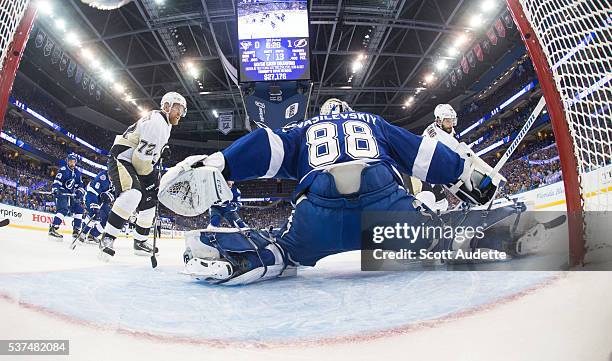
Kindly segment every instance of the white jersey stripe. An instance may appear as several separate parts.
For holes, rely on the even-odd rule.
[[[267,133],[270,147],[270,151],[271,153],[269,167],[266,173],[262,178],[270,178],[275,176],[281,168],[284,157],[284,152],[283,143],[280,137],[274,133],[270,128],[264,128]]]
[[[438,141],[432,138],[423,137],[416,157],[413,166],[412,171],[412,175],[417,178],[421,180],[425,181],[429,170],[430,164],[434,154]]]

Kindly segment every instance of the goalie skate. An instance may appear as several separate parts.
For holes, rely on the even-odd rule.
[[[233,274],[233,266],[228,262],[224,260],[214,259],[192,258],[186,263],[184,273],[198,280],[208,280],[223,281],[229,279]]]
[[[540,223],[533,227],[525,234],[518,239],[515,245],[512,253],[517,256],[523,256],[531,254],[536,253],[540,250],[546,247],[549,242],[551,238],[550,233],[546,228],[544,224]]]

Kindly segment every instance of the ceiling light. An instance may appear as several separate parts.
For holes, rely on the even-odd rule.
[[[433,73],[429,74],[424,78],[425,82],[429,83],[430,82],[434,80],[435,80],[435,75],[436,74]]]
[[[209,91],[202,91],[200,92],[199,93],[199,94],[203,95],[207,95],[212,93]]]
[[[456,47],[452,47],[447,50],[448,55],[453,56],[457,55],[459,51],[458,50]]]
[[[116,83],[113,85],[113,89],[118,93],[123,93],[125,91],[125,87],[121,84],[120,83]]]
[[[467,35],[466,34],[462,34],[458,36],[455,41],[455,47],[459,47],[465,43],[468,39]]]
[[[90,64],[93,69],[99,69],[97,68],[101,67],[101,63],[96,59],[93,59]]]
[[[363,66],[363,64],[358,60],[357,60],[352,63],[352,72],[354,73],[360,70]]]
[[[65,38],[68,44],[76,46],[80,44],[80,41],[78,36],[73,32],[68,32],[70,33],[67,33]]]
[[[92,60],[94,56],[91,50],[87,48],[85,48],[81,50],[81,55],[87,60]]]
[[[479,27],[482,23],[483,22],[481,14],[475,14],[477,15],[473,15],[470,20],[470,24],[469,25],[474,28]]]
[[[111,82],[114,80],[114,77],[111,71],[107,70],[104,70],[102,73],[102,79],[106,81]]]
[[[198,70],[194,68],[190,68],[188,71],[189,74],[194,78],[198,78],[199,74],[199,71]]]
[[[63,30],[65,29],[65,21],[61,18],[59,18],[55,20],[55,25],[58,29]]]
[[[439,70],[445,70],[447,68],[447,64],[445,60],[439,60],[436,64],[436,68]]]
[[[487,12],[493,10],[496,6],[496,5],[495,1],[491,0],[484,0],[481,5],[482,10]]]
[[[37,4],[38,10],[42,13],[46,15],[50,15],[51,14],[53,10],[52,6],[49,2],[44,0],[40,0]]]
[[[216,109],[213,109],[212,112],[213,115],[216,119],[218,117],[218,113]]]

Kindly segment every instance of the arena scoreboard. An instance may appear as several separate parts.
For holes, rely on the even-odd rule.
[[[252,82],[310,80],[309,19],[307,0],[239,0],[236,5],[238,36],[240,82]]]

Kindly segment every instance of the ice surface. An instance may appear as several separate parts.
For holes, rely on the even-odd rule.
[[[81,360],[176,359],[186,360],[217,359],[313,360],[334,359],[370,360],[376,358],[404,355],[424,359],[508,360],[523,359],[553,360],[602,359],[612,351],[612,272],[553,273],[549,272],[434,272],[360,273],[357,252],[323,259],[316,268],[301,270],[297,277],[240,287],[213,287],[179,274],[183,242],[179,240],[160,241],[159,269],[151,270],[148,258],[132,255],[130,240],[117,240],[117,256],[108,265],[98,261],[96,247],[84,246],[71,253],[67,243],[48,242],[44,232],[5,227],[0,229],[0,297],[0,338],[71,338],[71,359]],[[440,357],[430,357],[434,348]],[[535,358],[523,358],[533,354],[541,355]],[[243,345],[254,345],[246,352]],[[507,348],[509,342],[519,346]],[[470,355],[466,359],[453,356]]]

